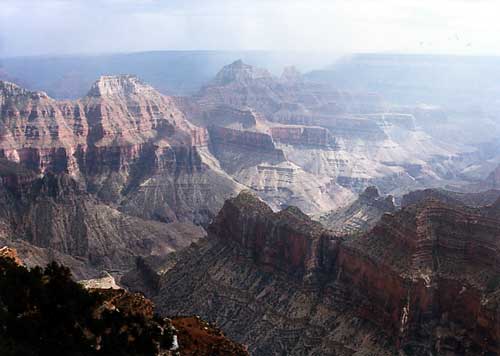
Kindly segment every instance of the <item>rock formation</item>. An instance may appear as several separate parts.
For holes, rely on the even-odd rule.
[[[328,178],[315,176],[305,171],[300,167],[288,161],[285,157],[282,150],[277,148],[271,136],[265,133],[238,130],[212,126],[208,129],[210,136],[210,143],[209,148],[212,153],[219,161],[222,168],[237,181],[243,184],[254,191],[274,209],[280,209],[289,205],[296,205],[306,212],[311,213],[318,211],[325,211],[335,208],[344,204],[352,198],[352,193],[336,184],[331,182]]]
[[[261,200],[243,191],[238,197],[228,201],[209,229],[209,237],[176,255],[161,276],[159,292],[155,298],[160,308],[168,307],[179,313],[196,313],[217,322],[232,338],[248,344],[252,353],[257,355],[280,354],[326,354],[349,355],[356,354],[391,355],[399,353],[420,355],[435,354],[477,355],[498,353],[499,322],[497,315],[500,308],[497,255],[500,248],[498,237],[499,202],[490,207],[476,208],[454,205],[434,199],[405,207],[400,211],[384,215],[381,220],[371,231],[356,237],[337,237],[293,207],[274,214]]]
[[[204,87],[188,101],[191,105],[182,100],[185,109],[194,120],[198,120],[202,113],[207,113],[217,109],[221,106],[236,108],[251,108],[263,115],[266,120],[291,124],[301,124],[308,120],[309,124],[317,120],[316,114],[340,114],[352,112],[380,112],[382,106],[381,99],[375,95],[369,94],[359,94],[339,92],[331,87],[303,81],[301,75],[295,70],[289,68],[285,70],[281,78],[274,77],[266,70],[251,66],[239,60],[222,68],[212,81]],[[192,110],[198,106],[198,111]]]
[[[16,161],[38,173],[52,172],[69,174],[106,202],[120,205],[127,213],[150,219],[166,221],[194,221],[206,223],[222,205],[224,198],[238,189],[238,185],[223,173],[210,167],[211,159],[206,147],[207,135],[206,131],[192,125],[176,107],[174,102],[132,76],[101,77],[92,87],[86,97],[74,102],[58,102],[39,92],[29,92],[9,83],[1,82],[1,130],[0,155],[10,160]],[[200,189],[209,183],[219,194],[213,194],[202,190],[193,196],[193,189]]]
[[[388,213],[393,213],[396,209],[393,196],[381,197],[376,187],[368,187],[363,193],[359,195],[358,199],[348,206],[328,213],[323,215],[319,216],[319,220],[323,225],[340,235],[358,234],[369,230],[379,221],[383,214]]]
[[[51,264],[43,269],[39,267],[28,270],[17,257],[16,251],[5,247],[0,249],[0,302],[2,307],[0,322],[0,353],[7,355],[16,354],[26,355],[63,353],[67,355],[163,355],[248,355],[245,347],[227,339],[221,331],[212,324],[205,322],[197,317],[175,317],[171,319],[156,315],[153,303],[141,294],[128,292],[116,286],[113,281],[111,288],[102,285],[101,281],[84,281],[85,289],[71,279],[69,270],[57,264]],[[108,281],[113,278],[107,275]]]
[[[458,192],[442,189],[427,189],[423,190],[419,190],[410,192],[402,197],[401,204],[404,207],[417,204],[430,199],[438,200],[453,205],[464,205],[472,207],[481,207],[494,204],[500,197],[500,190],[489,190],[473,193]]]
[[[177,222],[168,224],[156,221],[146,220],[126,214],[100,201],[82,189],[69,175],[48,173],[40,177],[13,162],[0,160],[0,176],[2,180],[0,184],[0,238],[3,243],[15,246],[19,251],[23,260],[29,266],[45,264],[54,259],[67,263],[77,277],[93,276],[101,270],[125,271],[134,265],[136,256],[162,255],[183,247],[204,236],[204,230],[191,224]]]
[[[325,213],[346,206],[369,185],[376,184],[382,193],[400,195],[411,189],[445,184],[457,176],[449,175],[454,155],[459,151],[432,141],[416,126],[412,115],[385,113],[382,99],[373,94],[340,92],[327,85],[320,85],[307,81],[295,70],[287,69],[281,78],[239,61],[222,69],[214,79],[192,97],[174,98],[162,95],[132,75],[104,76],[94,83],[84,98],[72,101],[56,101],[42,92],[29,91],[9,82],[0,82],[0,159],[1,181],[0,237],[20,250],[28,263],[38,264],[57,258],[72,268],[73,272],[82,277],[96,276],[103,269],[124,270],[134,265],[137,257],[165,254],[186,246],[201,236],[200,229],[191,224],[207,227],[227,199],[245,188],[253,190],[276,211],[295,205],[307,214]]]
[[[24,264],[23,263],[22,261],[18,256],[18,254],[16,250],[8,247],[7,246],[3,246],[5,247],[0,248],[0,258],[5,259],[5,258],[10,259],[16,264],[20,266]]]
[[[385,112],[383,99],[369,93],[341,92],[328,85],[314,83],[304,79],[296,70],[287,68],[280,79],[263,70],[237,61],[221,69],[214,79],[193,96],[173,98],[162,95],[132,75],[102,76],[91,88],[86,96],[77,101],[57,101],[40,92],[31,92],[4,81],[1,86],[0,156],[18,162],[38,173],[52,172],[68,174],[103,201],[130,215],[165,222],[192,222],[206,226],[222,206],[225,199],[246,187],[254,190],[275,209],[294,204],[307,213],[327,212],[345,205],[368,186],[377,185],[383,194],[401,195],[412,189],[446,184],[451,176],[448,161],[460,153],[455,147],[443,146],[419,130],[412,115]],[[263,150],[255,145],[258,140],[268,148]]]
[[[204,235],[203,229],[193,224],[207,224],[221,207],[224,199],[243,188],[224,172],[209,151],[207,131],[191,124],[177,108],[172,99],[162,95],[133,76],[104,76],[94,83],[87,96],[77,101],[55,101],[42,92],[31,92],[11,83],[0,81],[0,212],[0,238],[3,243],[16,247],[28,265],[41,265],[56,259],[71,267],[74,274],[81,278],[94,276],[104,269],[120,273],[132,267],[137,256],[161,255],[185,246]]]
[[[286,126],[282,127],[271,127],[271,134],[274,141],[281,143],[301,146],[322,147],[328,148],[329,147],[335,148],[336,144],[334,138],[327,129],[319,127]]]
[[[202,126],[221,126],[233,129],[257,131],[271,135],[278,149],[282,149],[286,160],[300,167],[307,172],[321,178],[327,177],[332,181],[358,194],[371,185],[377,185],[384,194],[402,195],[410,190],[435,186],[443,186],[452,181],[459,181],[457,164],[448,162],[455,160],[459,161],[464,148],[459,145],[444,144],[438,139],[432,138],[419,128],[412,113],[387,112],[383,99],[374,94],[365,93],[341,92],[329,85],[315,83],[302,77],[296,70],[287,68],[280,79],[265,71],[238,61],[223,68],[216,77],[192,97],[176,98],[178,105],[190,119]]]

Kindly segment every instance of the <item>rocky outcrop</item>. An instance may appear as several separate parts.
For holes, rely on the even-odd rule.
[[[62,352],[67,355],[98,355],[102,354],[139,355],[249,355],[245,347],[230,340],[214,325],[201,320],[197,317],[175,317],[171,319],[162,317],[155,313],[155,309],[152,302],[139,293],[132,293],[118,288],[113,283],[112,288],[86,281],[84,288],[72,280],[68,269],[57,264],[51,264],[44,268],[27,269],[11,257],[16,255],[16,251],[4,248],[0,250],[0,302],[2,309],[0,340],[0,351],[4,354],[50,354]]]
[[[498,210],[495,206],[478,209],[449,204],[434,200],[406,207],[400,211],[385,215],[372,230],[360,236],[345,238],[336,237],[295,209],[290,208],[275,214],[251,194],[243,193],[228,202],[210,228],[208,239],[177,254],[175,265],[170,267],[161,278],[160,289],[156,299],[160,307],[167,306],[181,313],[196,313],[214,320],[235,339],[248,343],[253,354],[327,354],[350,355],[354,353],[375,355],[404,354],[471,354],[498,353],[499,322],[496,316],[500,307],[497,256],[500,248],[498,238]]]
[[[203,118],[202,125],[205,126],[215,125],[220,126],[235,128],[240,128],[244,129],[251,128],[256,126],[259,119],[257,114],[250,109],[245,110],[241,110],[234,108],[226,106],[220,106],[209,112],[203,112]]]
[[[402,207],[419,204],[427,200],[437,200],[452,205],[464,205],[474,207],[479,207],[491,205],[497,201],[500,197],[500,190],[490,190],[474,193],[468,193],[451,191],[443,189],[426,189],[424,190],[413,191],[403,196],[401,202]]]
[[[103,272],[100,277],[91,279],[83,280],[78,281],[78,283],[87,289],[121,289],[119,285],[116,282],[115,278],[107,272]]]
[[[300,74],[295,69],[289,68],[285,70],[281,78],[274,77],[265,70],[248,65],[239,60],[222,68],[213,80],[192,97],[190,102],[195,104],[205,112],[210,112],[216,107],[221,105],[240,109],[251,108],[260,113],[268,120],[284,123],[301,124],[300,119],[315,122],[317,115],[339,115],[339,114],[380,111],[382,101],[375,95],[370,95],[340,92],[327,85],[321,85],[303,80]],[[199,116],[200,113],[188,116]]]
[[[252,193],[244,191],[235,199],[229,200],[209,228],[209,232],[228,243],[236,243],[249,252],[249,256],[258,264],[275,271],[282,271],[289,275],[302,279],[306,276],[313,276],[315,271],[321,268],[322,256],[318,256],[320,246],[324,246],[333,237],[325,232],[320,224],[311,221],[298,209],[294,207],[289,207],[277,213],[273,213],[271,209],[262,201],[256,199]],[[274,231],[271,236],[268,231]]]
[[[393,196],[380,196],[377,188],[373,186],[367,188],[364,192],[359,195],[358,199],[346,207],[328,213],[320,216],[318,220],[325,226],[340,235],[358,234],[369,231],[380,219],[386,213],[393,213],[396,209]]]
[[[257,132],[237,130],[214,126],[208,128],[210,139],[210,149],[214,156],[220,161],[222,166],[228,173],[233,174],[243,167],[247,167],[254,166],[262,162],[277,163],[285,161],[284,155],[282,151],[276,148],[272,139],[269,135]]]
[[[0,238],[3,243],[17,247],[28,266],[44,264],[55,259],[68,264],[79,278],[93,276],[102,270],[123,271],[134,265],[136,256],[162,255],[183,247],[204,236],[204,230],[191,224],[177,223],[169,224],[143,219],[125,214],[114,208],[105,204],[87,192],[73,179],[69,175],[48,173],[39,177],[14,163],[8,161],[7,169],[1,171],[2,183],[0,187]]]
[[[237,146],[247,147],[251,150],[267,152],[271,152],[275,150],[275,147],[271,136],[257,132],[236,130],[214,126],[209,127],[210,140],[212,144],[230,145]]]
[[[327,129],[319,127],[302,127],[287,126],[283,127],[271,127],[271,133],[273,140],[281,143],[294,145],[331,148],[336,148],[335,140]]]
[[[16,264],[20,266],[24,264],[23,263],[22,260],[18,257],[18,253],[15,249],[5,246],[1,248],[0,249],[0,258],[5,259],[10,259]]]
[[[26,91],[10,83],[2,82],[1,129],[0,156],[12,161],[18,162],[38,173],[52,172],[69,174],[102,200],[121,206],[127,213],[150,219],[155,219],[169,222],[180,220],[185,221],[208,222],[222,205],[223,199],[238,189],[238,184],[211,166],[213,160],[206,149],[208,137],[206,131],[191,124],[177,108],[173,99],[162,95],[133,76],[103,76],[93,85],[86,97],[74,102],[53,100],[43,93]],[[202,199],[194,200],[185,196],[204,187],[195,181],[208,181],[222,196],[219,200],[206,203]],[[198,192],[198,196],[209,202],[207,189]],[[145,196],[155,195],[155,200],[145,200]],[[160,180],[161,184],[153,183]]]

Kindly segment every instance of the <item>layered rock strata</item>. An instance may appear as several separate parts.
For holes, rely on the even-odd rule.
[[[459,173],[465,162],[459,163],[461,154],[468,149],[457,144],[453,145],[434,138],[419,128],[411,112],[391,112],[386,109],[383,99],[371,93],[342,92],[329,85],[319,84],[303,78],[296,70],[287,69],[281,77],[276,77],[265,71],[238,61],[223,68],[216,77],[196,94],[188,98],[176,98],[178,105],[190,119],[203,126],[216,125],[234,129],[259,131],[272,136],[277,148],[282,149],[287,160],[309,173],[321,178],[328,177],[331,181],[357,193],[372,185],[378,186],[383,193],[401,196],[411,190],[445,185],[449,183],[463,183]],[[241,112],[251,112],[254,119],[245,119]]]
[[[92,87],[87,96],[77,101],[55,101],[42,92],[29,92],[10,83],[2,82],[0,88],[1,107],[0,156],[19,163],[42,175],[46,172],[67,173],[85,186],[87,191],[94,193],[101,199],[109,203],[120,205],[123,211],[140,217],[165,221],[194,221],[206,224],[222,205],[224,199],[239,189],[237,184],[217,167],[213,167],[213,159],[207,149],[208,136],[206,131],[191,124],[177,108],[173,99],[162,95],[133,76],[106,76],[100,78]],[[216,194],[210,191],[209,186],[213,187]]]
[[[278,127],[271,127],[271,133],[273,140],[282,143],[302,146],[323,147],[327,148],[330,147],[335,148],[336,146],[335,140],[327,129],[319,127]]]
[[[54,259],[67,263],[77,277],[92,276],[104,269],[115,271],[125,271],[134,265],[136,256],[163,255],[183,247],[204,236],[203,229],[190,224],[176,222],[168,224],[127,215],[101,201],[87,192],[72,178],[67,174],[48,173],[40,177],[16,163],[0,160],[0,181],[0,238],[3,243],[16,247],[29,266],[46,264]]]
[[[320,216],[318,220],[325,226],[340,235],[358,234],[370,230],[379,221],[383,214],[388,213],[393,213],[396,209],[393,196],[389,196],[385,197],[380,195],[376,187],[369,187],[351,204],[345,207]]]
[[[241,193],[238,197],[228,201],[210,228],[208,239],[180,253],[162,275],[156,300],[160,307],[167,306],[180,313],[197,313],[215,321],[235,339],[249,344],[251,353],[259,355],[285,354],[392,355],[397,353],[423,355],[431,353],[456,355],[465,354],[477,355],[498,353],[499,322],[496,316],[500,307],[497,256],[500,246],[498,239],[498,204],[485,208],[470,208],[429,199],[385,216],[369,233],[353,238],[336,237],[293,207],[274,214],[261,200],[248,193]]]

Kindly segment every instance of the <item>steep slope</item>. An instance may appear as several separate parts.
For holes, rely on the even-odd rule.
[[[475,193],[468,193],[451,191],[443,189],[426,189],[424,190],[414,191],[407,194],[402,197],[401,204],[404,207],[417,204],[430,199],[438,200],[453,205],[464,205],[472,207],[481,207],[494,204],[500,197],[500,190],[487,190]]]
[[[69,174],[106,202],[119,205],[123,211],[144,218],[165,221],[191,221],[207,223],[222,205],[224,199],[241,188],[217,166],[207,149],[207,135],[206,131],[190,124],[171,99],[162,95],[133,76],[107,76],[99,79],[92,87],[86,97],[74,102],[55,101],[43,93],[27,91],[7,82],[0,83],[1,125],[0,156],[17,162],[39,173],[52,172]]]
[[[363,193],[359,195],[358,199],[348,206],[328,213],[320,216],[318,220],[326,227],[338,234],[342,235],[357,234],[368,231],[379,221],[383,214],[388,213],[393,213],[396,209],[393,196],[381,197],[376,187],[368,187]]]
[[[305,212],[310,213],[321,211],[327,211],[341,206],[352,199],[352,193],[346,189],[334,183],[327,177],[317,176],[305,171],[300,167],[288,161],[281,150],[277,148],[271,136],[265,133],[232,129],[223,127],[212,126],[208,128],[210,140],[209,149],[219,161],[222,168],[236,180],[254,191],[275,210],[291,205],[297,206]]]
[[[23,266],[14,249],[2,248],[0,252],[0,297],[2,308],[0,323],[0,352],[4,355],[36,355],[40,354],[91,355],[214,355],[248,355],[244,347],[229,340],[214,326],[196,317],[165,318],[155,314],[153,303],[142,295],[117,288],[110,289],[94,288],[85,289],[71,279],[71,275],[68,269],[56,264],[51,264],[44,268],[34,268],[29,270]]]
[[[386,113],[381,99],[372,94],[339,92],[330,86],[307,82],[296,70],[287,69],[279,79],[264,70],[237,61],[223,68],[212,81],[192,97],[174,98],[164,96],[132,75],[104,76],[95,83],[85,97],[77,101],[55,101],[43,93],[27,91],[7,82],[2,82],[0,155],[41,173],[50,171],[68,173],[104,201],[131,215],[165,222],[190,221],[206,226],[222,206],[225,199],[246,187],[253,189],[275,209],[294,204],[307,213],[327,212],[345,205],[368,186],[375,185],[385,194],[400,195],[411,189],[442,185],[459,179],[454,170],[453,159],[461,152],[458,148],[440,144],[418,129],[411,114]],[[204,127],[194,126],[190,120]]]
[[[155,299],[160,307],[168,307],[180,313],[195,313],[214,320],[235,339],[249,344],[250,350],[255,355],[292,354],[380,355],[406,354],[425,355],[430,353],[451,355],[497,353],[500,324],[497,315],[500,308],[497,255],[500,249],[498,237],[498,204],[488,208],[474,209],[433,200],[410,206],[392,214],[386,214],[370,232],[354,238],[338,238],[293,207],[274,214],[260,199],[246,192],[227,202],[209,230],[209,238],[172,257],[160,280],[160,290]]]
[[[276,77],[264,70],[237,61],[224,67],[212,81],[191,97],[177,98],[177,103],[190,119],[202,126],[216,125],[234,129],[257,131],[271,135],[277,147],[282,150],[286,159],[312,175],[326,177],[350,190],[359,193],[371,185],[376,185],[385,194],[401,195],[413,189],[442,186],[452,181],[461,182],[459,173],[465,163],[457,163],[462,154],[469,152],[472,148],[449,143],[429,135],[418,126],[412,110],[400,112],[388,110],[381,97],[371,93],[339,91],[330,85],[313,82],[301,76],[296,70],[286,69],[281,77]]]
[[[206,117],[217,118],[211,113],[219,111],[223,108],[230,108],[243,110],[252,109],[265,120],[287,124],[304,124],[309,125],[330,120],[323,115],[340,115],[353,112],[360,113],[381,112],[383,106],[381,98],[373,94],[340,92],[331,86],[304,81],[299,72],[294,70],[291,76],[290,68],[286,69],[280,78],[275,77],[265,70],[257,67],[251,66],[238,60],[222,68],[212,81],[190,98],[182,98],[178,100],[179,104],[194,122],[206,123]],[[235,115],[234,122],[238,122],[240,118]]]
[[[90,194],[82,190],[74,180],[66,174],[56,174],[48,173],[40,177],[9,161],[0,160],[0,203],[1,239],[3,243],[17,247],[23,259],[29,265],[39,265],[47,263],[54,259],[67,263],[77,277],[94,275],[104,269],[120,272],[129,269],[135,262],[135,256],[163,255],[183,247],[204,236],[204,230],[191,224],[177,223],[168,224],[127,215],[100,201]]]

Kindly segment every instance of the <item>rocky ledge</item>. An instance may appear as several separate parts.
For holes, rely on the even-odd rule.
[[[5,355],[58,354],[63,353],[70,356],[83,355],[193,355],[227,355],[244,356],[249,354],[245,347],[230,340],[214,325],[206,322],[195,316],[166,318],[158,315],[152,302],[139,293],[132,293],[118,287],[113,280],[111,288],[103,288],[102,281],[87,281],[81,284],[74,282],[68,269],[60,265],[53,263],[44,268],[39,267],[27,269],[18,257],[16,249],[0,248],[0,304],[1,308],[0,327],[0,353]]]
[[[319,221],[325,226],[332,230],[337,234],[344,235],[365,233],[374,226],[379,221],[383,214],[395,212],[396,208],[393,196],[380,196],[378,189],[374,186],[370,186],[363,192],[359,195],[358,199],[351,204],[341,209],[332,211],[326,214],[319,216]]]
[[[383,355],[403,354],[425,355],[431,354],[470,355],[494,354],[499,352],[500,320],[496,317],[500,311],[500,276],[497,256],[500,251],[498,204],[485,208],[470,208],[436,200],[426,201],[383,216],[382,220],[370,231],[358,237],[336,237],[293,207],[275,214],[258,198],[246,192],[227,202],[209,229],[209,238],[177,254],[160,279],[158,296],[154,297],[160,308],[171,308],[179,313],[194,313],[215,321],[235,339],[248,344],[253,354],[262,355],[281,353],[300,355],[308,353],[345,355],[360,354]]]
[[[335,138],[330,134],[329,130],[321,127],[312,127],[290,126],[285,126],[281,127],[271,127],[271,133],[273,140],[281,143],[308,147],[309,146],[313,147],[334,148],[336,147]]]

